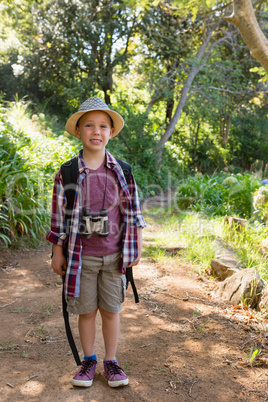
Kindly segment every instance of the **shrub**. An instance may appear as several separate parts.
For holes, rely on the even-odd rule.
[[[75,144],[70,141],[66,141],[66,137],[62,136],[58,138],[50,133],[46,135],[43,131],[43,127],[39,125],[38,120],[34,122],[27,114],[26,108],[18,102],[11,104],[7,109],[0,104],[0,201],[0,241],[7,246],[16,244],[27,239],[34,245],[38,245],[40,240],[49,227],[51,204],[51,194],[55,172],[63,161],[71,157],[76,149]]]
[[[260,217],[266,224],[268,220],[268,187],[264,186],[262,186],[257,190],[255,191],[254,196],[253,202],[254,212],[256,217]]]
[[[233,176],[230,176],[225,179],[224,180],[222,184],[227,187],[232,187],[238,184],[238,182],[237,178]]]
[[[179,208],[182,209],[190,208],[190,209],[198,212],[202,212],[208,215],[213,216],[235,215],[241,217],[248,218],[252,215],[253,209],[253,193],[260,185],[259,181],[251,175],[247,174],[226,177],[225,173],[220,175],[209,177],[208,175],[189,177],[185,180],[180,183],[182,184],[178,187],[176,200]]]

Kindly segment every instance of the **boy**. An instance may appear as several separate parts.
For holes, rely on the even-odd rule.
[[[72,380],[73,385],[87,387],[91,386],[96,368],[97,359],[94,353],[95,321],[98,309],[101,315],[105,351],[104,362],[104,372],[110,387],[128,385],[128,379],[116,360],[116,354],[119,331],[119,315],[125,295],[125,275],[126,267],[138,265],[141,256],[142,242],[142,228],[146,226],[142,215],[135,180],[131,174],[130,184],[127,184],[121,167],[117,161],[105,148],[110,138],[118,134],[124,125],[124,120],[117,112],[113,111],[97,96],[83,102],[78,111],[69,118],[66,125],[67,132],[81,140],[83,147],[78,156],[78,177],[71,221],[67,237],[65,221],[66,198],[62,181],[61,170],[57,172],[54,185],[52,205],[51,229],[46,238],[53,243],[52,269],[59,275],[66,275],[65,288],[68,313],[78,313],[78,322],[79,334],[84,356],[82,364]],[[63,245],[68,236],[67,262],[63,253]]]

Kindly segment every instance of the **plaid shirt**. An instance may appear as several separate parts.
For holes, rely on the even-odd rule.
[[[119,181],[120,189],[120,208],[122,215],[123,224],[122,247],[122,262],[119,267],[120,273],[125,273],[125,268],[133,262],[137,256],[137,227],[145,227],[146,225],[141,212],[140,204],[136,184],[133,175],[131,175],[130,184],[127,184],[121,167],[113,156],[106,150],[106,166],[115,172]],[[82,182],[86,175],[85,170],[86,167],[82,158],[82,149],[78,156],[78,178],[72,214],[68,244],[67,271],[66,273],[65,286],[66,295],[70,297],[79,297],[80,291],[80,282],[82,263],[81,255],[82,253],[82,245],[78,229],[80,220],[82,204]],[[65,223],[65,208],[67,203],[60,169],[55,176],[52,201],[51,229],[45,238],[52,243],[59,245],[63,245],[67,237]]]

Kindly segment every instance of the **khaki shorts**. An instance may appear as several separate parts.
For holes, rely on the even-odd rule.
[[[80,297],[77,298],[67,297],[67,310],[69,313],[80,314],[87,314],[95,310],[99,307],[111,313],[119,313],[122,309],[122,304],[125,300],[126,288],[126,280],[125,275],[121,274],[118,269],[118,265],[120,257],[120,253],[114,254],[102,257],[82,256],[82,266],[80,286]]]

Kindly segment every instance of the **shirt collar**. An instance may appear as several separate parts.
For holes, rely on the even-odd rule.
[[[83,157],[83,150],[82,148],[79,152],[78,157],[78,166],[79,174],[80,174],[86,171],[87,168],[84,162]],[[111,169],[113,169],[113,166],[118,164],[115,158],[106,150],[105,149],[106,155],[106,166]]]
[[[79,152],[78,157],[78,169],[80,175],[82,173],[86,170],[86,166],[83,160],[83,150],[82,148]]]
[[[110,165],[117,165],[117,161],[106,149],[106,161],[107,167],[112,168],[114,167]]]

